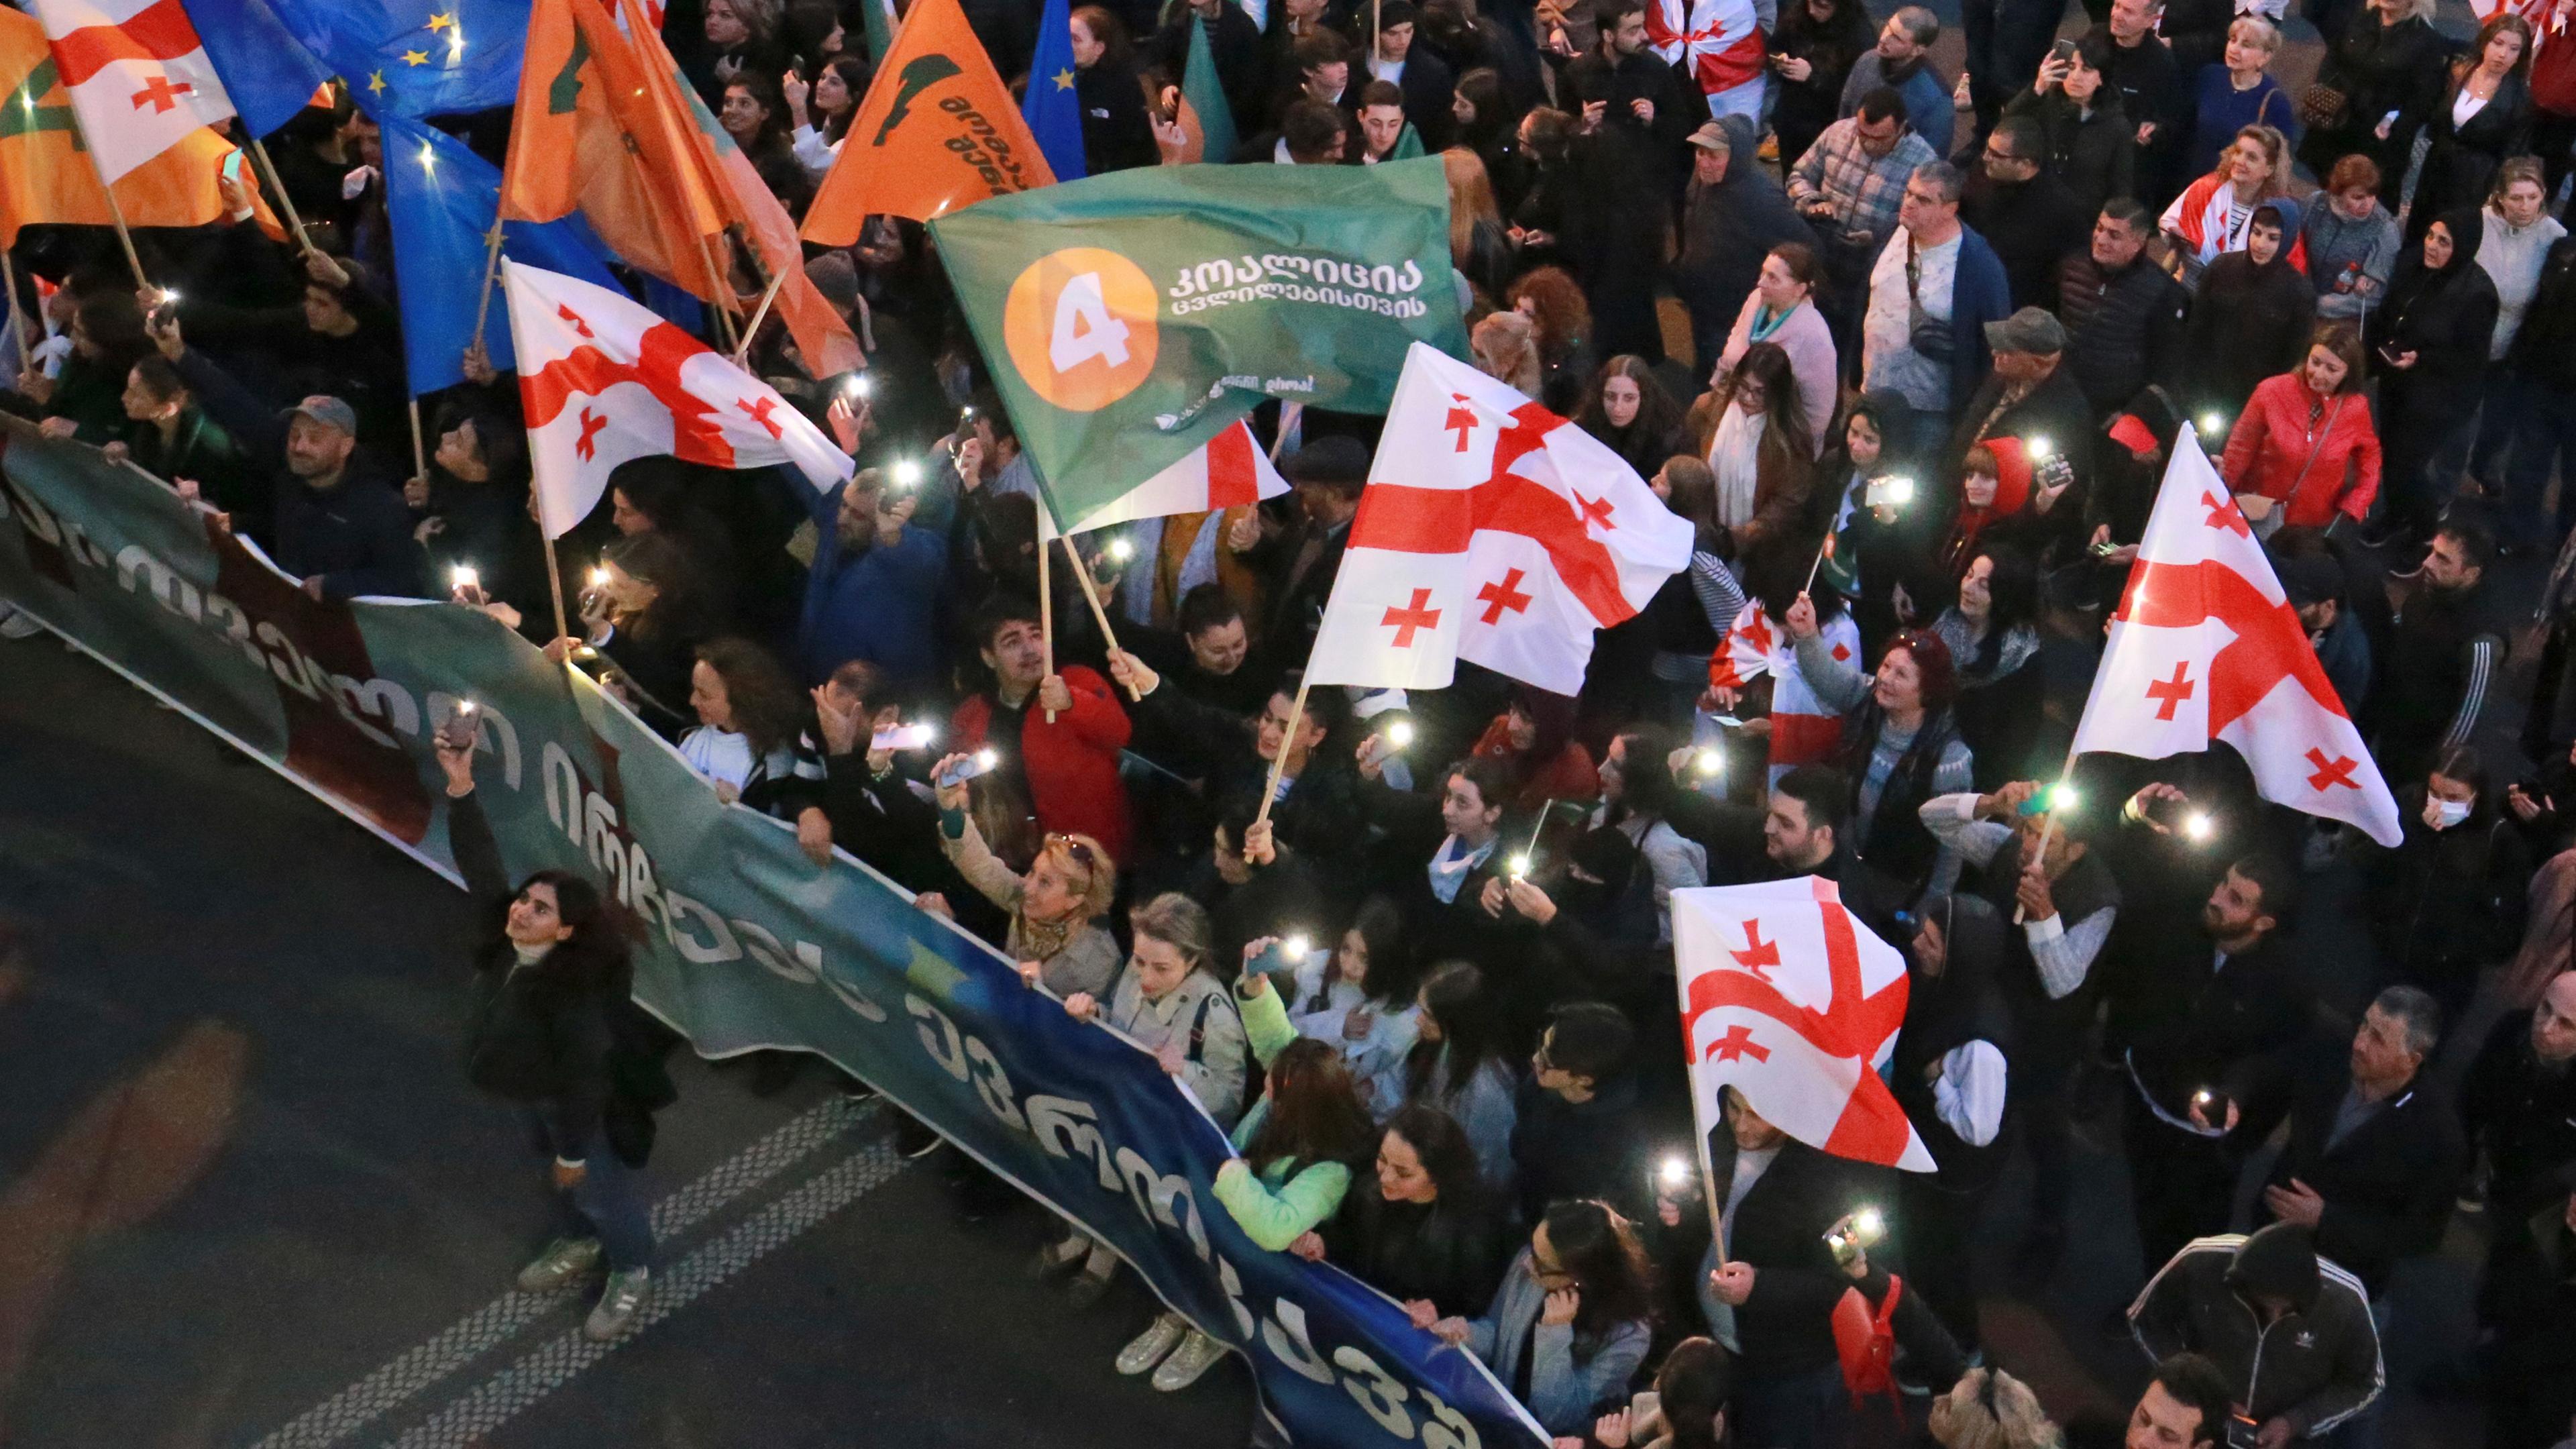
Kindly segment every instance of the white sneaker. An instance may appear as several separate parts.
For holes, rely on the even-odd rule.
[[[6,604],[0,604],[0,638],[11,640],[23,640],[44,632],[46,627],[33,617]]]
[[[1189,1331],[1186,1321],[1177,1314],[1166,1312],[1159,1315],[1145,1331],[1123,1348],[1114,1361],[1114,1366],[1121,1375],[1134,1376],[1155,1368],[1183,1339]]]
[[[592,1342],[605,1342],[616,1338],[630,1327],[638,1314],[649,1284],[649,1268],[637,1268],[610,1273],[600,1299],[586,1319],[583,1332]]]
[[[536,1293],[557,1290],[588,1274],[600,1262],[602,1247],[598,1240],[558,1238],[542,1254],[519,1273],[516,1282],[521,1291]]]
[[[1159,1392],[1176,1392],[1196,1382],[1225,1352],[1224,1345],[1192,1327],[1187,1332],[1181,1343],[1154,1373],[1150,1383]]]

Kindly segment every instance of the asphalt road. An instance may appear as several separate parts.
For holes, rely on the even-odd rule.
[[[510,1278],[545,1234],[543,1170],[510,1110],[469,1090],[454,1059],[465,900],[431,873],[98,666],[45,639],[0,644],[0,1443],[46,1449],[321,1445],[686,1446],[1239,1444],[1251,1423],[1250,1376],[1231,1360],[1179,1396],[1116,1377],[1108,1361],[1153,1309],[1133,1281],[1080,1315],[1021,1270],[1049,1220],[1027,1205],[986,1223],[963,1222],[938,1167],[893,1155],[882,1108],[845,1101],[813,1070],[777,1098],[753,1097],[740,1070],[677,1057],[682,1102],[667,1111],[648,1179],[665,1223],[659,1318],[608,1353],[581,1349],[576,1303],[510,1294]]]

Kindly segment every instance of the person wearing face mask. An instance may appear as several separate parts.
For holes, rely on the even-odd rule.
[[[2439,465],[2472,422],[2485,373],[2500,303],[2492,279],[2473,260],[2483,240],[2483,218],[2473,209],[2447,214],[2424,230],[2422,242],[2402,259],[2381,312],[2379,413],[2386,444],[2386,485],[2390,493],[2386,527],[2372,542],[2392,549],[2403,577],[2413,577],[2417,552],[2450,501],[2457,474]]]
[[[1979,1340],[1970,1240],[1984,1200],[2005,1165],[2010,1140],[2004,1135],[2010,1059],[2015,1041],[2011,1017],[1994,976],[2002,955],[2003,923],[1982,900],[1944,895],[1925,900],[1914,910],[1915,928],[1907,947],[1908,1001],[1890,1065],[1889,1081],[1896,1100],[1937,1164],[1937,1172],[1901,1174],[1901,1213],[1908,1278],[1919,1287],[1955,1341],[1971,1351]]]
[[[2408,786],[2397,795],[2405,829],[2400,845],[2373,860],[2371,900],[2384,959],[2396,966],[2402,979],[2430,992],[2451,1015],[2466,1005],[2480,969],[2509,955],[2520,936],[2532,867],[2527,842],[2489,795],[2483,764],[2472,747],[2446,749],[2421,786]]]
[[[2352,155],[2335,162],[2318,196],[2311,198],[2300,229],[2310,280],[2317,293],[2317,313],[2321,319],[2358,323],[2376,311],[2390,281],[2402,243],[2399,225],[2380,200],[2380,171],[2368,156]]]
[[[2367,517],[2381,483],[2381,448],[2362,389],[2364,368],[2358,338],[2350,328],[2329,323],[2310,332],[2304,358],[2293,367],[2261,381],[2231,423],[2218,469],[2257,527],[2322,527],[2341,517],[2358,524]]]

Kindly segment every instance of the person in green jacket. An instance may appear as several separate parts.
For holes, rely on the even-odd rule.
[[[1223,1164],[1214,1181],[1214,1195],[1253,1242],[1270,1251],[1293,1251],[1313,1261],[1323,1250],[1315,1229],[1334,1214],[1351,1182],[1353,1167],[1373,1149],[1377,1130],[1343,1058],[1330,1044],[1299,1036],[1266,972],[1247,970],[1236,984],[1237,999],[1250,1049],[1267,1073],[1267,1087],[1230,1134],[1239,1155]],[[1224,1345],[1167,1310],[1115,1359],[1119,1373],[1133,1375],[1153,1369],[1152,1386],[1167,1393],[1191,1385],[1222,1355]],[[1265,949],[1268,942],[1255,942],[1246,955]]]

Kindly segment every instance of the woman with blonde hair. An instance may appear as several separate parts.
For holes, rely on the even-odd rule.
[[[2290,193],[2290,144],[2280,131],[2267,125],[2241,126],[2212,171],[2190,184],[2167,208],[2158,223],[2183,263],[2182,281],[2195,287],[2201,272],[2222,253],[2244,249],[2256,209]]]
[[[943,759],[934,770],[942,850],[970,885],[1011,915],[1005,942],[1024,982],[1065,997],[1106,992],[1117,975],[1120,953],[1110,933],[1100,924],[1116,894],[1115,864],[1094,838],[1079,834],[1047,834],[1026,875],[1013,872],[988,846],[968,810],[970,782],[949,779],[972,758],[959,753]],[[945,915],[945,903],[934,895],[930,908]]]
[[[1490,314],[1475,325],[1470,340],[1472,358],[1479,370],[1534,399],[1540,393],[1542,376],[1535,323],[1528,315],[1518,311],[1499,311]]]
[[[2061,1431],[2048,1419],[2033,1389],[2000,1369],[1971,1368],[1950,1391],[1932,1403],[1927,1426],[1932,1440],[1944,1449],[2062,1449]]]

